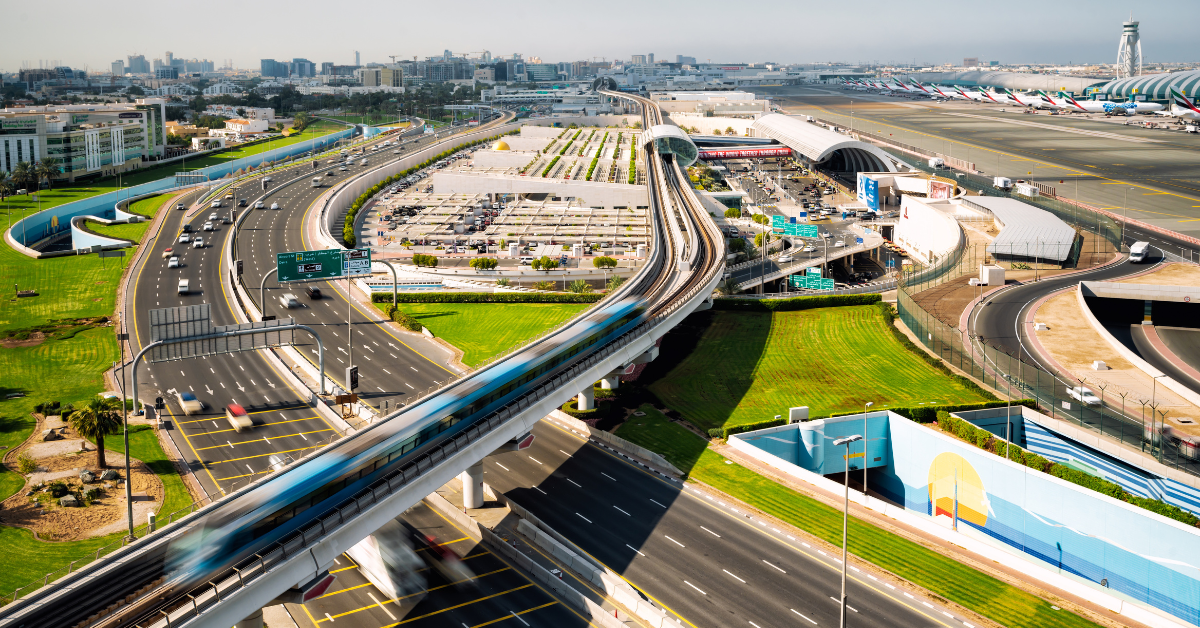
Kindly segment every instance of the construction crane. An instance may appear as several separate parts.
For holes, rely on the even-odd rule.
[[[389,56],[392,60],[393,65],[395,65],[397,57],[401,55],[386,55]]]

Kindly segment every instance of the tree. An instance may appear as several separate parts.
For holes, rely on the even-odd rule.
[[[0,171],[0,200],[3,200],[12,194],[15,188],[10,174],[6,171]]]
[[[593,289],[584,279],[578,279],[568,284],[568,291],[578,294],[592,293]]]
[[[740,237],[738,238],[734,238],[729,241],[729,249],[734,252],[740,252],[744,251],[747,245],[746,241]]]
[[[715,128],[713,130],[713,135],[720,135],[722,134],[720,130]]]
[[[762,247],[764,242],[764,241],[769,242],[773,240],[769,233],[757,233],[755,236],[754,243],[756,247]]]
[[[189,142],[187,138],[173,133],[168,133],[166,137],[166,141],[168,145],[185,145]]]
[[[33,187],[29,184],[34,180],[33,165],[29,162],[22,161],[15,164],[11,174],[14,184],[15,189],[25,188],[27,190]]]
[[[725,218],[739,218],[741,214],[741,210],[734,208],[728,208],[724,213]]]
[[[303,131],[311,122],[311,118],[307,111],[300,111],[294,114],[293,119],[292,127],[294,131]]]
[[[532,269],[536,271],[541,270],[542,263],[540,258],[536,258],[531,261],[531,265]]]
[[[728,135],[733,136],[731,135],[736,135],[736,131],[730,126],[725,130],[725,134]]]
[[[125,91],[126,94],[144,96],[145,93],[142,87],[136,85],[132,85],[127,87]]]
[[[625,279],[617,275],[608,278],[607,287],[609,291],[613,291],[620,287],[625,281]]]
[[[52,187],[52,178],[61,174],[62,170],[57,159],[53,158],[47,158],[38,162],[34,168],[34,174],[39,183],[41,180],[45,180],[48,188]]]
[[[635,121],[632,126],[633,129],[641,129],[642,125],[641,121]]]
[[[594,267],[599,269],[614,268],[618,265],[617,259],[607,256],[601,256],[593,259],[593,263]]]
[[[717,284],[716,289],[719,294],[726,296],[736,294],[739,290],[739,283],[731,276],[725,278]]]
[[[479,257],[471,259],[469,263],[470,267],[480,270],[490,270],[495,269],[498,265],[498,260],[494,258]]]
[[[559,265],[558,260],[553,259],[547,256],[543,256],[540,260],[541,264],[540,265],[540,270],[550,271],[556,269]]]
[[[97,448],[97,466],[101,469],[106,468],[104,437],[119,431],[123,425],[118,409],[120,401],[115,399],[97,397],[90,400],[68,416],[68,421],[71,427],[79,436],[95,441]]]

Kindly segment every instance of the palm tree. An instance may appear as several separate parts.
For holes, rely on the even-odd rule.
[[[607,287],[610,292],[614,291],[618,288],[624,283],[625,279],[617,275],[614,275],[608,279],[607,283]]]
[[[53,158],[47,158],[38,162],[33,168],[33,173],[39,183],[43,179],[47,182],[48,188],[52,187],[52,178],[61,174],[62,170],[57,159]]]
[[[7,171],[0,171],[0,200],[2,200],[8,196],[11,195],[14,188],[11,176]]]
[[[724,296],[732,295],[737,293],[739,288],[738,282],[732,277],[727,277],[717,284],[716,289],[718,293]]]
[[[570,292],[578,294],[583,294],[592,292],[592,288],[584,279],[579,279],[569,283],[568,289]]]
[[[118,432],[121,428],[123,423],[118,409],[119,401],[114,399],[97,397],[89,401],[69,415],[68,420],[72,428],[79,436],[96,441],[97,450],[97,467],[101,469],[106,468],[104,436]]]
[[[19,188],[29,188],[29,183],[33,178],[33,166],[28,162],[21,161],[16,164],[13,169],[11,175],[14,182],[14,187]]]

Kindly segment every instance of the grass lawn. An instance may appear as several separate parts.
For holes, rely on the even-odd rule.
[[[39,293],[36,297],[14,298],[14,293],[5,293],[0,299],[0,334],[9,330],[31,327],[54,319],[108,316],[114,312],[116,289],[122,273],[121,261],[129,258],[103,260],[95,255],[57,257],[40,260],[24,256],[6,245],[0,247],[0,285],[6,290],[16,284],[22,289],[34,289]],[[0,354],[9,350],[0,348]]]
[[[848,536],[848,551],[934,593],[1011,628],[1052,628],[1097,626],[1077,615],[1052,608],[1050,603],[947,557],[855,518],[851,518]],[[676,467],[689,473],[691,478],[709,485],[830,543],[840,545],[842,516],[840,511],[790,489],[737,464],[726,464],[726,459],[707,448],[704,440],[671,422],[648,404],[641,407],[646,417],[632,417],[618,428],[617,435],[662,454]]]
[[[545,330],[555,326],[587,308],[590,304],[502,304],[480,303],[401,304],[400,309],[416,319],[433,333],[463,351],[463,363],[473,366]],[[375,304],[382,312],[386,312],[389,304]]]
[[[396,122],[400,116],[394,115],[386,115],[378,113],[373,113],[362,115],[345,114],[333,115],[323,115],[320,117],[340,120],[354,124],[368,124],[372,125]]]
[[[665,376],[649,386],[661,400],[703,430],[766,420],[795,406],[809,405],[811,416],[818,417],[862,408],[865,402],[874,402],[874,409],[930,403],[965,403],[985,400],[938,371],[897,343],[875,306],[857,306],[770,313],[713,311],[710,325],[703,332],[694,350]]]
[[[313,139],[346,128],[335,123],[317,121],[306,129],[303,134],[262,143],[180,162],[173,162],[156,167],[150,167],[128,173],[119,178],[111,177],[74,185],[64,183],[55,185],[53,189],[41,191],[41,210],[67,203],[172,176],[177,172],[191,171]],[[7,216],[6,221],[19,220],[22,215],[39,211],[39,202],[32,195],[10,196],[0,203],[0,213]]]
[[[105,225],[97,223],[92,223],[88,226],[98,234],[125,239],[140,243],[155,216],[166,206],[166,202],[171,195],[161,194],[136,201],[129,206],[128,212],[147,216],[150,220],[137,223],[110,225]],[[132,251],[127,252],[127,257],[119,260],[122,264],[133,255]]]

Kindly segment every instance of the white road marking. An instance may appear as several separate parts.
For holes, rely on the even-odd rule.
[[[406,383],[404,384],[410,388],[415,390],[413,386],[411,386],[411,384]]]
[[[763,562],[782,573],[786,574],[787,572],[781,568],[769,562],[765,559],[764,558],[762,562]]]
[[[684,582],[689,586],[699,592],[703,595],[707,595],[705,592],[689,582],[685,580]]]
[[[333,617],[328,613],[325,613],[326,616],[330,622],[334,622],[335,621]]]
[[[603,472],[601,472],[601,474],[610,479],[614,481],[618,481],[614,478]]]
[[[542,463],[536,459],[531,456],[528,456],[530,460],[531,460],[540,465],[544,464]]]
[[[657,505],[661,506],[660,507],[666,508],[668,507],[660,503],[653,499],[650,499],[650,501],[651,501]]]
[[[384,372],[390,375],[392,374],[386,369],[380,369]]]
[[[590,524],[593,522],[577,512],[575,514],[579,517],[584,520]]]
[[[511,471],[506,467],[505,467],[501,464],[500,463],[496,463],[497,465],[498,466],[506,471]]]
[[[510,611],[510,613],[513,617],[518,619],[520,621],[526,626],[530,626],[530,624],[520,617],[514,612]],[[394,616],[393,619],[395,619]]]
[[[728,570],[723,569],[724,572],[734,578],[737,579],[743,583],[746,583],[746,581],[728,571]]]
[[[628,544],[625,545],[640,555],[644,557],[645,557],[645,554]]]
[[[672,538],[670,536],[664,535],[667,539],[681,547],[686,547],[686,546]]]
[[[817,624],[817,622],[804,615],[800,613],[794,609],[790,609],[792,612],[796,614],[802,618],[815,625]]]
[[[632,516],[631,514],[618,507],[614,505],[613,507],[624,514],[625,514],[628,516]]]
[[[368,595],[377,606],[387,614],[393,621],[397,620],[396,616],[385,607],[379,601],[372,593],[368,592]]]
[[[410,365],[410,367],[414,372],[418,372],[418,371],[415,367],[411,367]]]
[[[701,528],[702,529],[709,533],[718,538],[721,538],[721,535],[718,534],[707,528],[703,526],[700,526]]]
[[[911,599],[915,599],[915,597],[911,594],[907,592],[902,593],[907,597]]]
[[[571,454],[568,453],[560,449],[558,450],[562,453],[563,453],[569,457],[572,457]]]
[[[547,493],[538,487],[536,486],[532,487],[536,490],[537,490],[544,495],[547,495]]]

